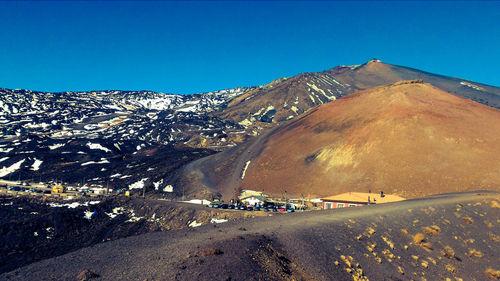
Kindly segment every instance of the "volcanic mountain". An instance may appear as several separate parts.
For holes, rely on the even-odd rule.
[[[361,65],[347,66],[338,66],[324,72],[304,73],[288,78],[278,79],[267,85],[254,89],[234,98],[223,111],[215,113],[225,119],[232,120],[249,127],[253,125],[261,126],[265,123],[273,122],[274,123],[291,119],[313,107],[323,104],[354,92],[392,83],[403,80],[410,80],[421,79],[433,85],[456,95],[482,103],[500,109],[500,88],[481,84],[458,78],[434,74],[411,68],[384,63],[375,59]]]
[[[459,97],[419,80],[404,81],[359,92],[315,108],[288,123],[279,126],[252,142],[189,164],[184,170],[190,183],[196,186],[205,186],[216,190],[229,199],[238,189],[263,190],[267,194],[281,195],[286,192],[289,196],[324,196],[353,191],[394,193],[409,198],[432,194],[480,189],[499,190],[500,174],[500,111],[496,109]]]

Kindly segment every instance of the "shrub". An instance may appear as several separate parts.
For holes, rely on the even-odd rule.
[[[433,236],[437,236],[435,235],[439,234],[440,230],[439,226],[435,225],[428,227],[422,227],[422,230],[428,235],[432,237]]]
[[[468,217],[464,217],[463,220],[468,224],[473,224],[474,220],[472,218],[467,216]]]
[[[456,268],[453,266],[449,264],[446,264],[445,269],[446,267],[446,270],[452,273],[455,273],[456,272]]]
[[[414,235],[413,238],[414,243],[418,245],[422,243],[423,242],[425,237],[424,234],[420,233],[418,233]]]
[[[475,249],[471,249],[469,252],[469,256],[474,257],[481,258],[483,257],[483,253]]]
[[[497,280],[500,279],[500,270],[495,270],[491,268],[489,268],[485,270],[486,275],[489,277]]]
[[[449,246],[445,246],[443,250],[441,252],[442,255],[448,258],[453,259],[456,257],[455,254],[454,249]]]

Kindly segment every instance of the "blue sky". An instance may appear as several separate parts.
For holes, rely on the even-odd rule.
[[[500,87],[500,1],[421,2],[380,1],[356,2],[321,1],[317,2],[257,1],[187,2],[157,1],[141,2],[127,1],[47,2],[25,1],[0,1],[0,87],[50,91],[118,89],[123,90],[150,90],[171,93],[187,94],[241,86],[262,85],[282,76],[292,76],[302,72],[322,71],[338,65],[360,64],[374,58],[393,64],[408,66],[435,73],[459,77]]]

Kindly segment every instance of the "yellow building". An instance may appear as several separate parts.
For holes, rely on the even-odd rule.
[[[347,192],[342,194],[321,198],[323,209],[328,209],[360,206],[372,204],[377,204],[393,202],[402,201],[406,199],[396,195],[380,193],[374,193],[352,192]]]

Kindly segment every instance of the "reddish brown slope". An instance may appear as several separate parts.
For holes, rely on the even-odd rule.
[[[500,111],[457,97],[427,84],[402,84],[368,90],[320,107],[294,122],[277,130],[268,140],[262,153],[251,162],[239,187],[261,189],[278,194],[283,190],[293,194],[306,193],[317,195],[328,195],[352,190],[365,191],[370,189],[374,191],[382,190],[408,197],[447,192],[477,189],[499,189],[500,175]]]
[[[299,118],[259,138],[254,145],[249,145],[235,152],[216,155],[213,162],[205,160],[205,164],[190,169],[201,171],[212,179],[212,188],[217,188],[227,197],[236,189],[254,189],[273,194],[282,194],[285,190],[289,196],[326,196],[348,191],[383,191],[400,195],[407,198],[438,193],[483,189],[500,190],[500,111],[453,95],[428,84],[408,82],[379,87],[354,94],[316,108]],[[246,171],[243,167],[250,160]]]

